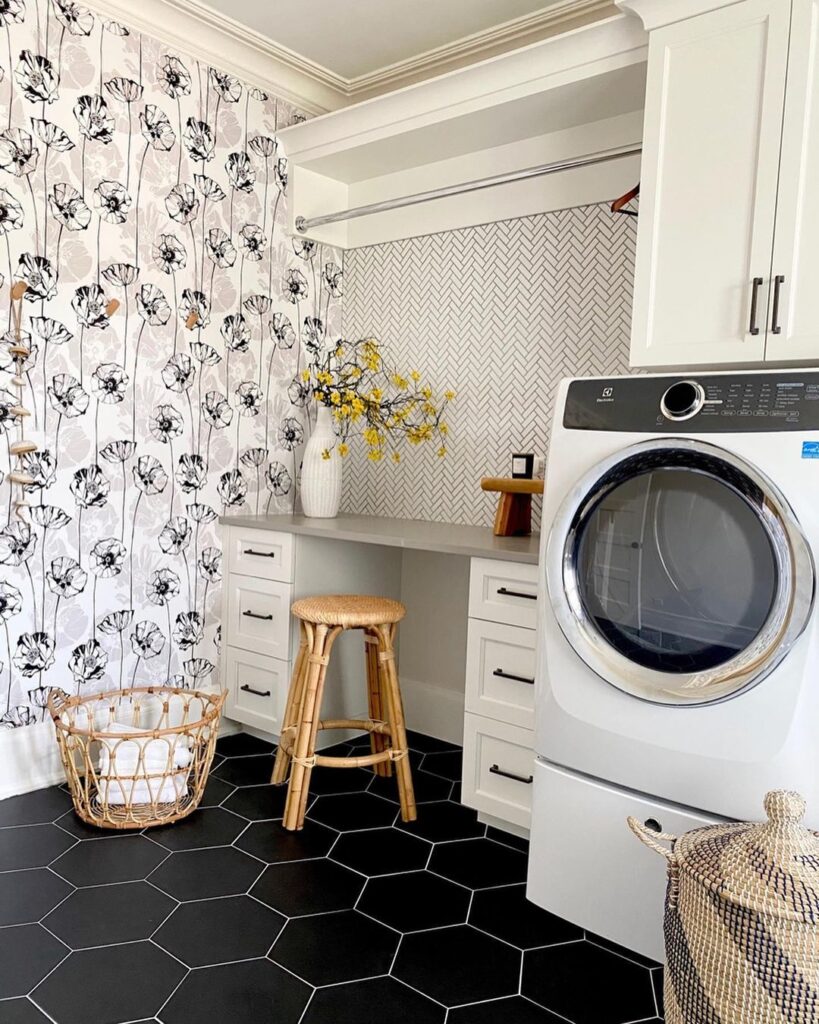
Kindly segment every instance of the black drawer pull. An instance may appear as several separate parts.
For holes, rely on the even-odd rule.
[[[505,587],[501,587],[496,590],[499,595],[523,598],[532,600],[536,600],[537,596],[534,594],[511,590]]]
[[[257,551],[253,549],[243,549],[243,554],[261,557],[275,558],[275,552],[265,552]]]
[[[530,685],[535,685],[535,679],[506,672],[500,668],[496,668],[493,672],[493,676],[523,683]]]
[[[273,621],[273,614],[262,614],[256,613],[250,610],[245,610],[242,614],[247,617],[249,617],[260,620],[269,621]]]
[[[750,320],[748,333],[756,337],[761,332],[757,322],[757,313],[759,290],[763,283],[763,278],[759,277],[755,277],[752,281]]]
[[[249,693],[257,696],[264,697],[271,697],[271,690],[261,691],[253,688],[246,684],[245,684],[240,687],[241,691]]]
[[[533,780],[533,776],[531,775],[527,777],[508,772],[500,768],[497,764],[490,765],[489,772],[492,774],[498,775],[525,784],[532,784]]]

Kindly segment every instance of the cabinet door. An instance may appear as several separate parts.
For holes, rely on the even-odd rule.
[[[638,236],[631,360],[633,366],[685,366],[762,362],[765,349],[765,329],[788,50],[790,0],[749,0],[656,30],[650,37],[640,214]],[[754,291],[756,298],[756,322],[750,318]]]
[[[771,302],[766,357],[770,361],[808,360],[815,362],[819,359],[819,170],[819,0],[799,0],[794,5],[788,73],[774,253],[771,271],[773,282],[778,283],[779,303]]]

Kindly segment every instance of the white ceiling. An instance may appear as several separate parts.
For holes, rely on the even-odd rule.
[[[346,79],[354,79],[502,24],[558,4],[562,0],[296,0],[207,0],[208,6],[317,64]]]

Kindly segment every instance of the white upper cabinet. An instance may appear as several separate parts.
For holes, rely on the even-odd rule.
[[[819,0],[796,0],[793,6],[792,42],[789,62],[777,216],[771,272],[773,295],[768,323],[766,358],[771,361],[819,361],[819,178]]]
[[[772,293],[771,272],[790,27],[790,0],[748,0],[659,27],[650,34],[631,358],[632,365],[654,367],[755,363],[765,360],[767,314]],[[819,296],[812,299],[814,310],[800,310],[800,323],[819,307]],[[809,177],[811,169],[800,165],[793,173]],[[819,209],[816,195],[802,199]],[[794,165],[804,160],[802,151],[794,155]],[[812,156],[819,141],[814,135]]]

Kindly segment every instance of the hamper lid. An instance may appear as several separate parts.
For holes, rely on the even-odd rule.
[[[819,836],[801,824],[807,804],[797,792],[769,791],[763,804],[769,820],[765,823],[744,823],[710,826],[686,833],[675,842],[673,854],[679,868],[724,899],[743,907],[810,924],[819,924]]]

